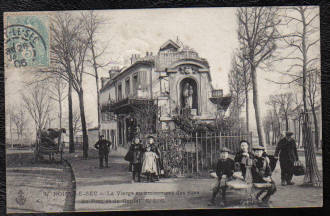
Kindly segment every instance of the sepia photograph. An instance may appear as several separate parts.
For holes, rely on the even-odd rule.
[[[7,213],[35,213],[163,210],[323,207],[323,195],[321,77],[320,30],[320,6],[301,6],[245,7],[227,7],[130,9],[4,12],[4,44],[6,184],[6,197]]]

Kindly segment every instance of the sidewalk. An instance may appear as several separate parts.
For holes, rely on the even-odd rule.
[[[151,183],[131,183],[131,174],[128,170],[128,163],[123,158],[127,150],[120,148],[116,151],[111,152],[109,159],[109,168],[99,169],[98,153],[94,150],[90,149],[88,161],[81,158],[83,152],[77,152],[73,154],[65,154],[65,158],[70,162],[75,174],[76,182],[76,203],[75,207],[76,211],[130,210],[173,209],[211,208],[207,204],[211,196],[211,190],[215,180],[210,178],[161,178],[159,182]],[[322,206],[323,195],[322,188],[312,188],[299,186],[303,181],[303,177],[294,177],[296,185],[284,187],[280,185],[280,169],[278,163],[273,175],[273,177],[277,185],[277,191],[271,198],[271,202],[270,207],[285,207]],[[236,203],[245,195],[238,191],[228,191],[227,201],[233,201],[229,208],[243,208]],[[321,158],[317,157],[320,170],[321,168]],[[220,208],[218,205],[213,208]]]

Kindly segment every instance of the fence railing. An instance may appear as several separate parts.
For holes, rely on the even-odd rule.
[[[232,157],[240,148],[240,140],[246,140],[250,143],[252,143],[252,133],[247,134],[233,133],[207,132],[198,132],[188,136],[182,137],[172,137],[171,143],[167,143],[166,137],[161,145],[162,151],[165,156],[164,162],[165,166],[171,174],[175,174],[184,175],[198,173],[212,169],[218,160],[221,148],[225,147],[231,150]],[[173,147],[173,139],[176,146],[180,146],[177,151]],[[167,156],[171,154],[179,154],[174,157],[172,156]],[[177,161],[171,161],[170,159],[175,160]]]

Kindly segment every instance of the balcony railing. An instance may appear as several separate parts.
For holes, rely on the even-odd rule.
[[[212,90],[212,97],[216,98],[219,97],[223,97],[223,90],[221,89],[217,89],[219,90]]]

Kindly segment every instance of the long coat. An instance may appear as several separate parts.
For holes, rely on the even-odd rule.
[[[235,155],[234,162],[235,160],[235,162],[240,164],[240,168],[242,173],[242,175],[245,179],[246,171],[246,166],[248,165],[248,161],[249,159],[252,160],[253,158],[253,154],[250,152],[246,153],[249,155],[244,155],[242,151],[241,151],[239,152]]]
[[[130,163],[134,164],[138,164],[142,163],[143,151],[142,145],[140,144],[132,144],[130,147],[129,151],[131,151],[131,158],[128,159],[130,159]]]
[[[99,155],[107,155],[109,153],[109,149],[111,144],[112,143],[108,141],[103,139],[104,140],[100,140],[95,144],[95,148],[99,150]]]
[[[285,163],[289,162],[290,164],[298,160],[298,155],[295,140],[292,138],[283,137],[279,142],[276,148],[274,156],[278,157],[279,155],[279,159],[280,163]]]
[[[269,161],[266,157],[262,156],[263,157],[254,157],[253,162],[251,169],[252,176],[254,184],[255,183],[263,183],[267,182],[262,178],[266,177],[271,176],[272,173],[271,170],[269,163]]]

